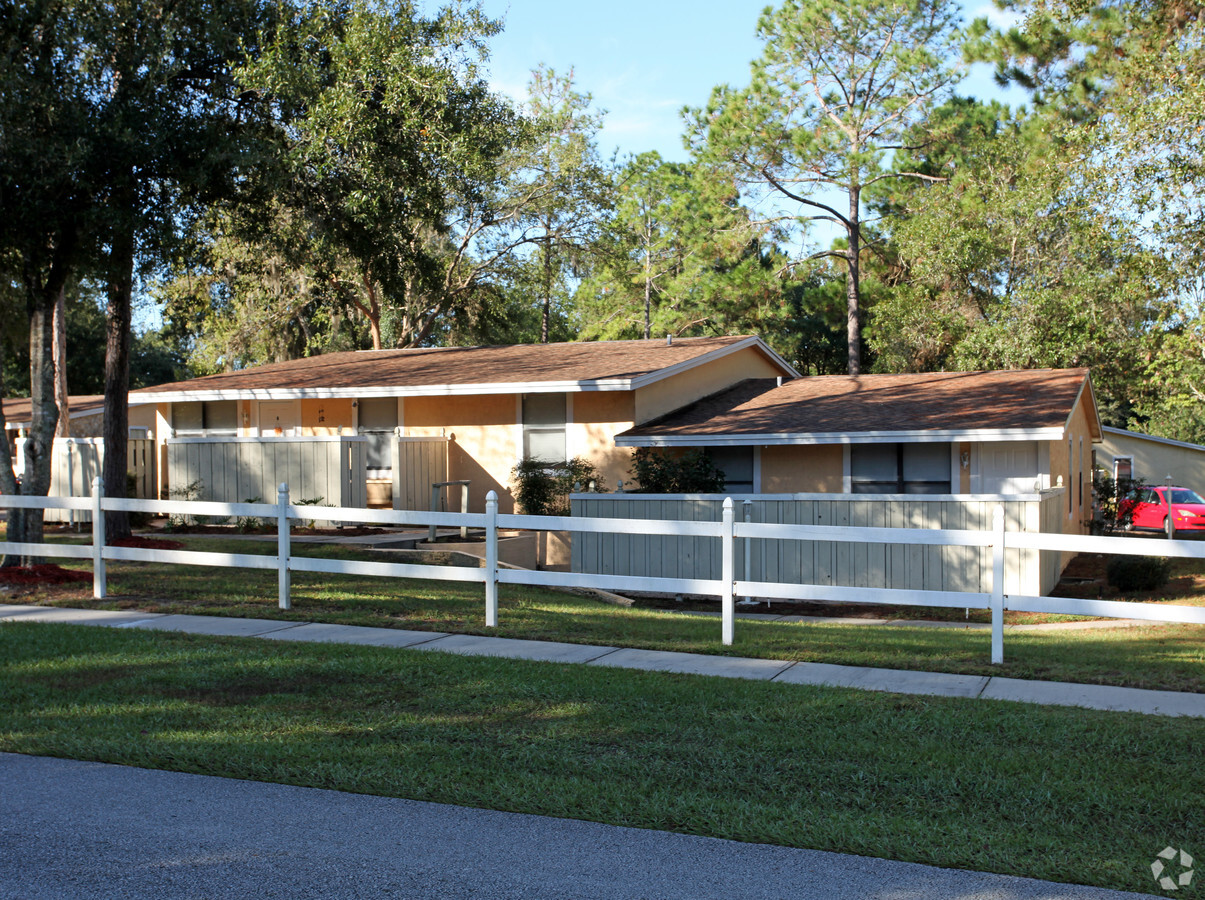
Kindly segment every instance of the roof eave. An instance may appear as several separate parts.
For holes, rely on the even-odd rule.
[[[1089,408],[1089,430],[1093,444],[1103,441],[1103,426],[1100,419],[1091,382],[1090,372],[1085,374],[1076,398],[1071,407],[1063,431],[1069,431],[1076,407],[1084,400],[1085,392],[1091,401]]]
[[[1065,431],[1061,427],[1043,428],[993,429],[950,429],[806,433],[651,435],[616,435],[615,442],[617,446],[640,447],[757,446],[780,445],[832,445],[879,442],[920,443],[966,441],[996,441],[1003,442],[1060,439]]]

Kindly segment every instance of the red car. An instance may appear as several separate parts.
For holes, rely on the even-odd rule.
[[[1172,486],[1144,487],[1137,492],[1132,515],[1132,528],[1136,530],[1155,530],[1164,532],[1168,537],[1172,537],[1178,532],[1205,532],[1205,500],[1191,489]]]

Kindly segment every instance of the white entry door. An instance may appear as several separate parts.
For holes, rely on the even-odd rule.
[[[981,491],[987,494],[1004,494],[1033,493],[1038,476],[1038,448],[1036,442],[1010,442],[995,444],[979,444]]]
[[[296,405],[294,401],[266,401],[259,404],[259,430],[261,436],[294,436],[296,432],[297,421],[296,414]]]

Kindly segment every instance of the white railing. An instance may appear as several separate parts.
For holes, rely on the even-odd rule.
[[[991,612],[991,663],[1003,663],[1003,610],[1205,624],[1205,607],[1014,595],[1003,593],[1005,548],[1161,556],[1205,559],[1205,543],[1070,535],[1005,531],[1003,508],[996,508],[991,531],[800,525],[737,522],[732,499],[725,500],[720,522],[499,515],[497,494],[489,492],[484,514],[322,507],[323,520],[382,525],[418,525],[485,529],[485,567],[456,567],[291,556],[290,520],[313,516],[313,507],[290,504],[287,484],[279,485],[277,504],[142,500],[102,497],[99,478],[94,480],[92,498],[0,496],[0,508],[78,509],[92,512],[92,546],[34,543],[0,542],[0,554],[93,560],[94,598],[106,597],[106,560],[277,570],[279,608],[291,609],[291,572],[304,572],[476,582],[484,585],[486,627],[497,627],[499,584],[669,592],[714,595],[721,599],[721,636],[724,646],[734,643],[735,596],[985,609]],[[994,588],[989,592],[912,590],[736,580],[735,573],[736,540],[740,539],[813,540],[991,548]],[[499,568],[497,531],[503,529],[707,537],[721,540],[721,578],[707,579],[587,574]],[[104,513],[113,511],[202,516],[275,518],[277,526],[277,553],[264,555],[116,547],[105,544]]]

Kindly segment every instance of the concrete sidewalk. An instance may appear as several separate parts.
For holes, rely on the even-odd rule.
[[[124,611],[80,610],[22,605],[0,605],[0,621],[48,622],[171,631],[220,636],[253,637],[271,640],[344,643],[634,669],[925,695],[1011,701],[1170,716],[1205,717],[1205,694],[1004,678],[709,655],[406,630],[274,620],[163,614]]]
[[[409,900],[703,900],[809,898],[850,900],[1121,900],[1145,895],[873,858],[367,795],[77,761],[0,753],[0,897],[33,900],[152,897],[162,900],[241,900],[249,897],[327,900],[402,898]],[[1155,884],[1143,865],[1131,874],[1135,891]]]

